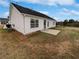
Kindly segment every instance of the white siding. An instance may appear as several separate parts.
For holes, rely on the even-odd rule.
[[[28,34],[32,32],[38,31],[39,30],[43,30],[43,20],[41,19],[28,17],[25,17],[25,33]],[[39,27],[35,28],[31,28],[30,25],[30,23],[31,19],[35,19],[39,21]]]
[[[15,27],[13,27],[14,29],[22,33],[23,34],[27,34],[40,30],[44,30],[44,20],[46,20],[46,29],[53,27],[55,27],[57,25],[52,23],[55,22],[55,21],[48,19],[40,17],[34,16],[28,16],[24,14],[24,16],[13,6],[12,5],[13,8],[11,10],[11,21],[10,19],[11,24],[15,25]],[[31,19],[35,19],[39,21],[39,27],[35,28],[31,28],[30,25],[30,23]],[[49,26],[48,28],[47,23],[49,20]]]
[[[46,23],[46,27],[47,29],[52,27],[56,27],[56,21],[48,19],[46,19],[47,24],[49,21],[49,25],[48,27]]]
[[[13,28],[18,31],[24,34],[24,25],[23,20],[23,16],[12,4],[11,8],[12,6],[11,13],[11,20],[10,21],[12,25],[15,25]]]
[[[40,30],[44,30],[44,20],[46,20],[46,29],[53,27],[55,27],[55,24],[52,23],[56,21],[51,20],[38,17],[32,17],[34,16],[31,17],[25,16],[25,34],[27,34]],[[31,27],[30,23],[31,19],[35,19],[39,21],[39,27],[35,28],[31,28],[30,25]],[[49,20],[49,26],[48,28],[47,23]]]

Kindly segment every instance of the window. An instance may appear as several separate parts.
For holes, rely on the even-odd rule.
[[[31,19],[31,28],[34,28],[34,21],[35,20]]]
[[[49,22],[48,20],[47,26],[49,27]]]
[[[35,26],[38,27],[38,20],[36,20]]]
[[[31,19],[31,28],[34,28],[39,27],[39,23],[38,20]]]

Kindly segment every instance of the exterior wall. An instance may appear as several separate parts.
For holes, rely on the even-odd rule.
[[[10,21],[11,25],[14,25],[12,27],[16,30],[24,34],[24,25],[23,20],[23,16],[12,4],[11,6],[11,10],[10,15],[11,13],[10,17]]]
[[[53,27],[57,26],[55,25],[57,24],[53,24],[54,20],[52,20],[44,18],[31,15],[32,16],[22,14],[12,5],[10,6],[12,7],[10,13],[11,14],[10,17],[10,22],[13,26],[14,24],[13,28],[18,31],[22,33],[23,34],[27,34],[40,30],[44,30],[44,20],[46,20],[46,24],[47,24],[48,20],[49,22],[49,27],[46,25],[46,29]],[[39,21],[39,27],[35,28],[31,28],[30,25],[30,23],[31,19],[35,19]]]
[[[25,33],[28,34],[32,32],[38,31],[39,30],[43,30],[43,20],[41,19],[33,18],[29,17],[25,17]],[[30,25],[30,23],[31,19],[35,19],[39,21],[39,27],[35,28],[31,28]]]
[[[56,21],[47,19],[34,16],[27,16],[29,15],[25,16],[25,20],[24,18],[25,22],[25,34],[27,34],[40,30],[44,30],[44,20],[46,20],[46,29],[53,27],[57,26],[56,25],[56,23],[55,25]],[[39,27],[35,28],[31,28],[30,25],[31,27],[30,23],[31,19],[35,19],[39,21]],[[48,28],[47,23],[49,20],[49,26]]]
[[[47,19],[46,22],[47,20],[47,24],[49,21],[49,26],[45,27],[47,28],[56,27],[56,21]]]

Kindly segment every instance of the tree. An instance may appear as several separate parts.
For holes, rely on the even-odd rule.
[[[70,23],[74,23],[75,22],[74,19],[70,19],[69,22]]]
[[[64,20],[63,25],[66,26],[68,22],[68,20]]]

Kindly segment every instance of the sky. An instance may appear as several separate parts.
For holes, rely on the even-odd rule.
[[[12,2],[22,6],[27,7],[40,12],[49,16],[57,20],[58,21],[64,21],[66,19],[74,19],[79,21],[79,0],[0,0],[0,18],[4,18],[2,17],[7,18],[5,17],[9,16],[9,8],[10,2]]]

